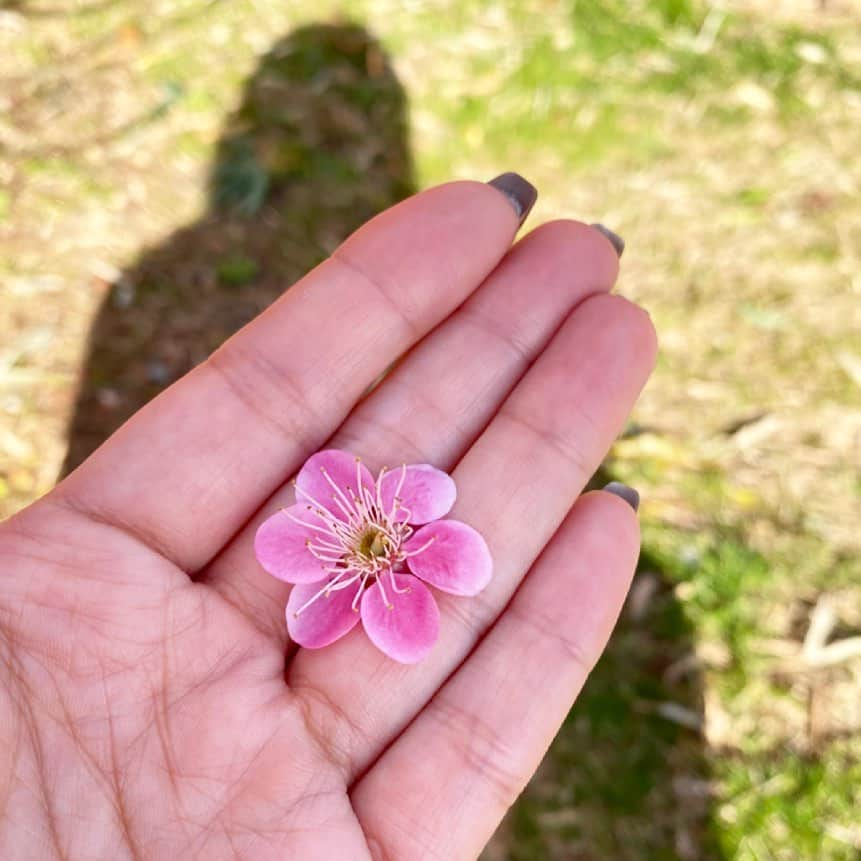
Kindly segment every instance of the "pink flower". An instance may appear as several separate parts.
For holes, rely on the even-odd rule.
[[[391,471],[383,466],[376,479],[358,458],[340,450],[325,450],[309,457],[295,480],[297,503],[268,518],[257,530],[254,552],[263,568],[278,579],[294,584],[286,609],[288,630],[293,641],[307,648],[324,647],[348,633],[360,619],[371,641],[388,656],[402,663],[417,663],[428,654],[439,634],[439,609],[426,583],[451,594],[467,596],[478,594],[490,580],[493,563],[486,543],[477,531],[458,521],[442,519],[455,502],[456,490],[451,476],[427,464],[406,465]]]

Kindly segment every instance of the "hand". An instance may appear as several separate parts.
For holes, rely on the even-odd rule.
[[[647,315],[624,299],[607,295],[617,275],[617,257],[609,241],[595,229],[569,220],[546,224],[509,249],[519,221],[509,199],[490,185],[460,181],[429,190],[378,216],[211,357],[140,412],[53,492],[0,527],[0,650],[4,677],[0,703],[0,855],[8,861],[39,859],[458,859],[475,857],[533,772],[603,647],[622,603],[638,552],[637,517],[620,497],[596,491],[574,501],[618,433],[655,360],[655,337]],[[428,462],[453,472],[459,494],[453,514],[485,535],[494,557],[494,578],[476,599],[437,594],[442,614],[440,638],[427,661],[414,666],[399,665],[379,653],[359,628],[326,650],[298,652],[287,644],[284,611],[289,587],[261,571],[251,544],[256,526],[292,496],[288,480],[311,452],[326,445],[349,449],[370,463]],[[363,400],[367,388],[403,353],[401,363]]]

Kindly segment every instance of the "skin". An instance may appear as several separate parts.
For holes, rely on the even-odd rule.
[[[518,218],[504,195],[482,183],[458,182],[426,191],[375,218],[210,358],[141,411],[82,466],[46,497],[0,526],[0,853],[7,860],[41,858],[456,859],[475,858],[535,769],[603,648],[623,602],[639,549],[636,515],[623,499],[601,491],[577,497],[619,431],[654,363],[656,336],[645,312],[609,293],[617,274],[618,261],[608,239],[584,224],[564,220],[541,226],[511,248]],[[290,498],[289,480],[309,454],[325,445],[360,452],[370,467],[425,461],[453,472],[459,494],[452,516],[482,531],[494,555],[494,579],[477,599],[437,594],[442,614],[440,639],[427,661],[412,667],[393,663],[371,645],[359,627],[328,649],[298,652],[287,643],[284,613],[289,586],[265,575],[254,559],[251,542],[257,525]],[[363,399],[370,385],[403,354],[396,370]]]

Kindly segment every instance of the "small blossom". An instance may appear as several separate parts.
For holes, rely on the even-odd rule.
[[[361,620],[371,641],[388,656],[405,664],[422,660],[430,651],[439,634],[439,608],[427,584],[448,593],[467,597],[479,593],[491,579],[492,567],[490,552],[480,533],[463,523],[444,518],[456,501],[455,483],[447,473],[425,464],[404,465],[391,471],[383,467],[375,478],[359,459],[339,450],[324,450],[309,457],[295,480],[296,503],[269,517],[257,530],[254,552],[263,568],[278,579],[294,584],[287,606],[287,626],[292,640],[307,648],[325,647],[346,634]]]

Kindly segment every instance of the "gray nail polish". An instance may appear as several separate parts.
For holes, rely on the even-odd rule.
[[[632,507],[635,512],[638,510],[640,497],[638,492],[634,489],[620,482],[612,481],[603,488],[603,491],[613,494],[623,499]]]
[[[488,183],[506,196],[518,217],[520,225],[524,222],[532,208],[538,196],[537,189],[520,175],[513,172],[506,172],[493,179]]]
[[[605,226],[599,223],[593,223],[591,226],[605,236],[613,246],[616,251],[618,257],[621,258],[625,248],[625,242],[620,236]]]

